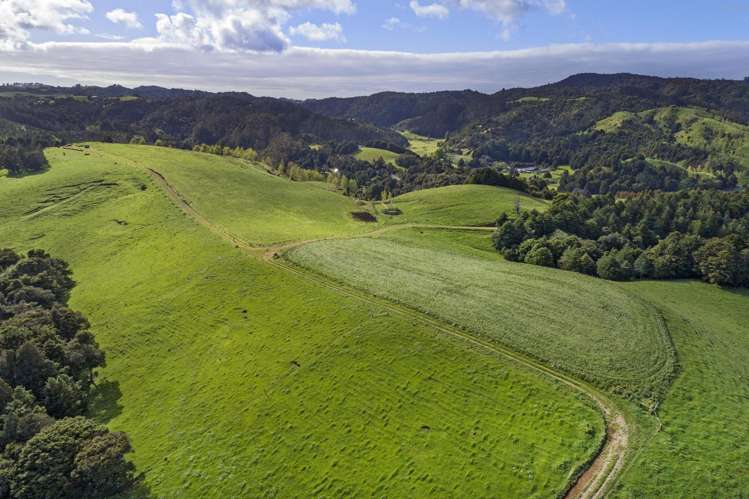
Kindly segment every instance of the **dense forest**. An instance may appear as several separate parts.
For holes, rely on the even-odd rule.
[[[56,497],[63,498],[96,498],[114,495],[132,487],[135,481],[133,465],[123,457],[131,448],[126,434],[111,431],[85,416],[89,402],[94,392],[94,369],[105,364],[105,355],[96,342],[85,317],[67,307],[69,295],[75,284],[66,263],[40,250],[31,250],[24,256],[7,249],[1,249],[0,258],[0,498]]]
[[[590,197],[577,194],[558,194],[547,212],[524,212],[515,217],[501,215],[494,236],[495,247],[511,260],[583,273],[613,280],[627,280],[641,278],[668,279],[697,277],[711,283],[728,286],[749,286],[749,191],[724,192],[694,189],[675,193],[648,192],[617,200],[612,194]]]
[[[408,93],[386,92],[364,97],[307,100],[302,104],[312,111],[330,116],[369,122],[381,127],[400,127],[424,135],[441,138],[446,134],[456,132],[473,122],[484,120],[516,110],[526,104],[547,104],[553,106],[572,100],[587,101],[586,106],[590,111],[581,111],[577,117],[583,127],[618,111],[639,111],[666,106],[686,106],[713,109],[728,119],[744,123],[749,122],[749,82],[728,80],[704,80],[684,78],[664,78],[627,74],[578,74],[553,84],[527,89],[522,88],[502,90],[493,94],[483,94],[472,90],[428,93]],[[567,117],[561,117],[560,122],[544,120],[524,131],[522,127],[517,128],[517,133],[531,133],[536,128],[562,130],[579,127]]]
[[[185,148],[204,143],[265,150],[276,136],[288,135],[306,144],[329,141],[385,144],[391,147],[405,147],[406,140],[398,133],[362,123],[355,123],[316,114],[289,100],[256,97],[241,93],[210,94],[198,92],[157,91],[149,86],[143,97],[134,94],[109,96],[127,92],[118,86],[116,92],[104,90],[104,96],[94,94],[92,87],[57,89],[51,94],[42,94],[49,87],[40,87],[33,93],[11,93],[4,97],[0,88],[0,166],[15,174],[38,171],[45,166],[40,152],[43,147],[78,141],[137,142]],[[76,93],[86,90],[84,96]]]

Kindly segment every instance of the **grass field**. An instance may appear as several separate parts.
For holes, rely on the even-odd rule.
[[[650,443],[621,481],[616,495],[629,498],[654,497],[746,497],[749,486],[749,382],[749,292],[725,290],[697,282],[640,282],[625,285],[628,289],[650,301],[663,311],[678,353],[681,372],[658,411],[664,427]]]
[[[666,387],[674,369],[673,350],[653,309],[612,283],[578,274],[506,262],[469,247],[473,255],[466,255],[461,246],[432,242],[443,237],[440,232],[424,231],[417,237],[400,232],[375,239],[369,238],[316,242],[289,251],[289,258],[296,263],[386,298],[409,305],[451,323],[457,324],[545,361],[550,365],[587,379],[615,393],[629,394],[641,400],[657,399]]]
[[[426,157],[435,154],[444,140],[427,137],[408,131],[400,132],[409,142],[409,149],[420,156]]]
[[[285,220],[284,232],[298,225],[311,233],[331,231],[339,206],[301,184],[283,181],[228,162],[190,153],[133,146],[92,146],[91,151],[48,150],[51,169],[42,175],[0,179],[0,244],[21,250],[40,246],[69,261],[78,284],[71,305],[87,315],[109,361],[99,378],[100,394],[94,406],[94,416],[130,434],[135,451],[131,458],[146,476],[146,487],[156,497],[439,495],[550,497],[561,492],[573,470],[595,450],[603,431],[601,417],[582,397],[508,362],[434,333],[431,329],[370,304],[329,291],[248,257],[184,216],[143,172],[146,166],[160,169],[201,200],[201,208],[231,223],[231,209],[209,203],[237,203],[231,195],[260,195],[264,187],[286,200],[312,200],[309,210],[332,214],[315,229],[295,221],[292,207],[282,212],[278,201],[242,203],[247,233],[270,239],[287,235],[266,229],[268,205],[276,207],[275,220]],[[252,219],[260,228],[249,229]]]
[[[359,233],[373,230],[372,224],[354,221],[350,212],[363,210],[351,199],[322,188],[317,183],[293,182],[286,178],[270,175],[261,168],[236,159],[159,147],[104,144],[97,144],[92,147],[91,154],[97,155],[106,161],[119,162],[140,170],[152,168],[165,175],[171,184],[192,203],[193,207],[210,219],[253,244],[268,244],[293,240],[302,240]]]
[[[514,211],[515,200],[519,200],[521,209],[535,209],[542,210],[546,208],[548,202],[511,189],[479,185],[457,185],[411,192],[395,198],[387,206],[397,208],[404,213],[394,216],[381,215],[387,221],[401,223],[412,223],[446,225],[492,225],[501,213]],[[384,206],[378,205],[380,211]]]
[[[358,152],[353,156],[357,159],[373,163],[380,158],[387,163],[396,166],[396,159],[398,158],[399,154],[388,150],[370,147],[366,147],[362,146]]]

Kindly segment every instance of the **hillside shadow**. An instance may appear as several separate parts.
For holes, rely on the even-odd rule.
[[[92,391],[92,397],[89,404],[89,416],[100,423],[106,423],[110,421],[121,414],[123,408],[119,401],[122,395],[119,382],[107,380],[96,385]]]

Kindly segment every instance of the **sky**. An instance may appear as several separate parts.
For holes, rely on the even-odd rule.
[[[627,72],[666,76],[741,79],[749,74],[749,0],[210,0],[0,0],[0,82],[32,81],[55,84],[150,85],[211,90],[237,90],[263,95],[297,98],[362,95],[386,90],[421,91],[467,89],[492,92],[505,88],[546,84],[580,72]]]

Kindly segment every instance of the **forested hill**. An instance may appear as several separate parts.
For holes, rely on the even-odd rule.
[[[381,127],[394,127],[413,131],[426,136],[441,137],[446,133],[457,130],[469,123],[504,111],[506,107],[504,99],[470,90],[463,91],[449,91],[430,93],[408,93],[386,92],[364,97],[344,98],[331,98],[319,100],[307,100],[302,103],[309,110],[329,116],[344,118],[371,123]]]
[[[749,82],[733,80],[703,80],[684,78],[664,78],[627,74],[578,74],[556,83],[533,88],[502,90],[493,94],[484,94],[470,90],[429,93],[408,93],[386,92],[363,97],[308,100],[303,103],[309,110],[330,116],[369,122],[381,127],[396,127],[435,137],[443,137],[446,133],[458,131],[469,124],[501,115],[522,105],[533,104],[536,112],[546,114],[551,118],[560,100],[579,99],[585,98],[587,102],[578,102],[582,119],[602,119],[607,114],[623,110],[635,112],[658,107],[671,106],[701,107],[716,111],[727,119],[744,123],[749,122]]]
[[[33,170],[38,160],[39,150],[43,147],[74,141],[90,140],[124,142],[142,138],[146,142],[186,148],[203,143],[263,150],[275,138],[284,134],[307,143],[329,142],[382,143],[404,146],[406,142],[398,133],[366,124],[319,115],[290,100],[257,97],[244,93],[225,93],[213,94],[201,92],[163,89],[158,87],[140,87],[133,90],[118,86],[103,88],[82,86],[63,88],[34,85],[32,86],[0,86],[0,163],[7,165],[21,165]]]

